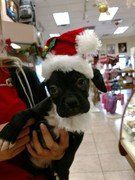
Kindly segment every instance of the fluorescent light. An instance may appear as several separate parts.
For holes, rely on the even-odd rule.
[[[50,37],[52,38],[53,37],[57,37],[61,35],[58,33],[56,34],[49,34]]]
[[[125,32],[129,27],[130,26],[120,26],[122,27],[118,27],[115,31],[114,34],[121,34]]]
[[[14,43],[11,43],[11,47],[14,49],[21,49],[21,46],[18,45]]]
[[[53,16],[55,21],[57,25],[57,26],[70,24],[70,21],[68,12],[63,12],[61,13],[53,13]]]
[[[100,13],[99,20],[99,21],[103,21],[112,20],[114,16],[118,10],[120,8],[116,7],[112,7],[108,8],[108,13]]]
[[[37,34],[39,37],[41,34],[41,32],[38,31]]]

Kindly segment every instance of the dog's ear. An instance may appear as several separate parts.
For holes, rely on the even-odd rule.
[[[98,69],[93,69],[94,76],[93,79],[91,79],[96,87],[101,91],[103,92],[107,92],[107,90],[104,82],[103,77],[102,75]]]

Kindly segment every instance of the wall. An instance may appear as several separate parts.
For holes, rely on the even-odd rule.
[[[121,43],[126,42],[127,44],[127,54],[131,55],[130,54],[130,49],[133,47],[135,47],[135,36],[132,36],[128,37],[122,37],[112,38],[108,38],[102,39],[103,47],[102,45],[102,50],[105,51],[106,51],[106,45],[109,44],[115,44],[115,52],[118,53],[119,53],[118,50],[118,43]]]

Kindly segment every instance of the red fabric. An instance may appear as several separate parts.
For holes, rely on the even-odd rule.
[[[8,163],[6,162],[0,162],[0,179],[11,180],[33,180],[33,176],[28,173],[24,170],[19,167],[16,166]]]
[[[26,109],[26,106],[18,96],[17,92],[15,88],[15,87],[0,86],[0,124],[2,124],[10,121],[13,115],[18,112],[22,110]],[[14,158],[13,158],[14,163],[6,161],[0,162],[0,179],[5,180],[41,180],[45,178],[42,176],[35,177],[29,173],[18,166],[18,157]],[[8,77],[9,79],[9,72],[5,69],[1,69],[0,67],[0,84],[3,84]],[[19,159],[19,163],[21,164],[21,159]]]
[[[26,106],[23,101],[19,98],[16,90],[14,86],[10,87],[6,86],[0,86],[0,124],[5,123],[10,121],[13,115],[22,110],[26,109]],[[10,78],[9,77],[9,72],[5,69],[0,69],[0,75],[1,73],[0,80],[0,84],[5,84],[6,79]]]
[[[3,180],[46,180],[44,176],[34,176],[30,174],[24,170],[17,166],[10,164],[6,162],[0,162],[0,179]]]
[[[79,28],[81,29],[78,29],[70,31],[67,32],[58,37],[55,38],[57,39],[56,42],[55,46],[52,48],[51,52],[52,52],[56,55],[73,55],[77,54],[75,46],[76,46],[76,41],[75,43],[76,36],[80,34],[80,33],[84,31],[84,28]],[[46,44],[46,46],[49,46],[50,42],[54,39],[52,38],[48,40]]]

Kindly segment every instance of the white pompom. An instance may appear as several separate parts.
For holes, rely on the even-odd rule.
[[[77,45],[76,49],[79,55],[80,54],[82,55],[85,54],[92,52],[96,52],[95,51],[99,50],[102,45],[101,41],[99,39],[95,33],[96,32],[94,32],[91,30],[87,30],[89,29],[85,30],[84,31],[84,32],[79,35],[76,36],[76,41]]]

